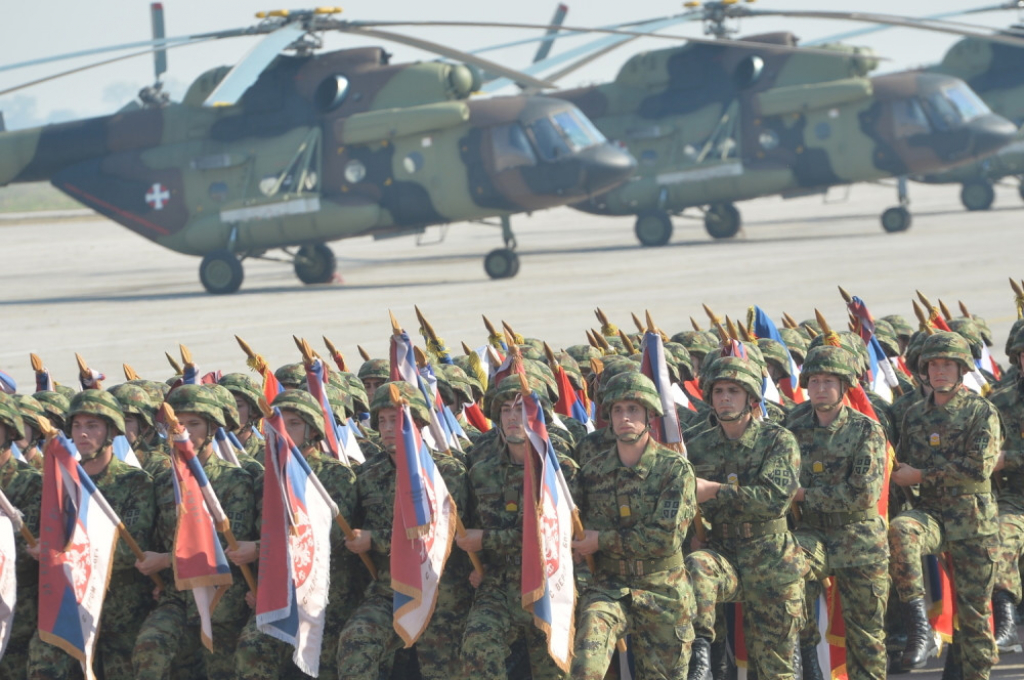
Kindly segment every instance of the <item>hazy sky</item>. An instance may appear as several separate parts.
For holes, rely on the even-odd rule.
[[[0,31],[0,65],[95,47],[148,39],[150,35],[149,0],[97,0],[89,3],[59,0],[55,2],[18,2],[15,10],[8,7]],[[139,57],[0,97],[0,105],[10,130],[75,117],[110,114],[132,99],[140,88],[153,82],[151,58]],[[431,3],[420,0],[353,0],[344,4],[344,19],[466,20],[547,23],[557,4],[555,0],[517,0],[513,2],[446,0]],[[168,36],[251,25],[255,11],[276,8],[261,0],[164,0]],[[956,37],[894,28],[852,41],[891,59],[881,70],[895,70],[937,62]],[[850,0],[760,0],[755,6],[764,9],[843,9],[919,16],[995,4],[996,0]],[[180,48],[169,52],[168,90],[179,97],[195,77],[212,66],[235,63],[255,42],[250,38]],[[569,0],[568,25],[601,26],[679,13],[683,8],[678,0],[633,0],[627,3],[589,0]],[[400,29],[405,32],[467,50],[528,37],[537,32],[503,29]],[[807,40],[838,34],[864,25],[845,22],[765,18],[745,21],[741,26],[743,34],[788,30]],[[643,39],[614,52],[564,80],[565,87],[610,79],[630,54],[673,44],[663,40]],[[0,90],[100,59],[96,57],[0,73]],[[530,62],[535,45],[491,53],[489,57],[519,68]],[[1003,27],[1020,19],[1016,12],[1004,11],[973,16],[963,21]],[[397,62],[430,59],[431,55],[399,45],[385,45]],[[339,35],[327,36],[326,47],[333,49],[383,43]],[[701,36],[702,28],[697,23],[669,30],[676,35]],[[568,41],[554,47],[554,53],[571,45]],[[4,0],[0,6],[14,4],[14,0]]]

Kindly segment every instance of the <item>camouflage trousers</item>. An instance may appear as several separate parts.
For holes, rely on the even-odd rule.
[[[922,510],[909,510],[896,517],[890,525],[889,536],[891,557],[890,570],[892,581],[902,603],[925,596],[922,560],[924,556],[948,552],[953,566],[953,585],[956,592],[956,609],[960,628],[956,640],[961,643],[963,666],[963,679],[968,680],[984,680],[988,678],[991,666],[999,660],[989,622],[991,598],[997,557],[996,536],[981,536],[971,540],[946,542],[944,529],[940,520],[930,513]]]
[[[999,545],[995,568],[995,576],[994,591],[1002,590],[1011,593],[1016,603],[1020,603],[1022,599],[1022,586],[1019,561],[1024,549],[1024,513],[1014,509],[1000,507],[999,526]]]
[[[210,652],[202,644],[199,626],[188,623],[188,616],[182,597],[166,598],[146,618],[139,631],[131,657],[131,661],[136,677],[148,680],[169,680],[180,677],[183,670],[179,660],[194,660],[201,656],[205,669],[205,677],[209,680],[233,680],[235,676],[234,653],[239,633],[239,627],[236,623],[213,622],[212,627],[214,652]],[[193,597],[188,592],[182,596]]]
[[[805,560],[810,569],[805,586],[806,621],[800,636],[801,647],[816,646],[822,639],[813,613],[822,591],[822,581],[831,576],[838,591],[845,629],[846,661],[847,673],[850,680],[884,680],[887,672],[884,619],[889,590],[888,563],[884,562],[842,568],[832,567],[823,540],[811,532],[795,532],[795,536],[804,553]]]
[[[629,635],[638,677],[648,680],[673,680],[686,678],[689,662],[691,645],[694,637],[691,619],[693,614],[692,597],[680,598],[669,587],[662,592],[647,590],[632,590],[629,595],[614,597],[607,591],[589,589],[583,593],[578,604],[576,621],[575,652],[570,677],[576,680],[603,680],[610,664],[617,641]],[[676,571],[685,572],[680,566]]]
[[[794,660],[798,651],[799,633],[804,619],[804,584],[802,580],[776,584],[763,582],[745,583],[734,565],[716,552],[707,549],[695,551],[686,557],[686,565],[696,601],[696,614],[693,627],[696,635],[714,641],[716,603],[725,602],[742,602],[744,629],[749,659],[758,672],[758,677],[776,680],[795,680]]]
[[[474,680],[507,680],[506,661],[511,652],[511,644],[520,636],[525,638],[533,680],[559,680],[568,676],[556,666],[549,654],[546,636],[533,622],[532,613],[523,609],[521,602],[519,570],[515,569],[513,574],[497,571],[488,573],[475,593],[462,642],[462,656],[465,666],[465,673]]]
[[[16,602],[10,637],[5,653],[0,659],[0,678],[7,680],[26,680],[29,654],[29,646],[37,627],[38,602],[37,597],[37,584],[33,583],[30,587],[18,587],[16,593]]]
[[[424,680],[460,680],[467,677],[461,658],[459,642],[463,638],[468,613],[472,604],[473,590],[465,571],[453,570],[450,576],[447,570],[452,568],[455,557],[453,554],[440,583],[437,604],[428,626],[416,643],[416,649],[421,675]]]

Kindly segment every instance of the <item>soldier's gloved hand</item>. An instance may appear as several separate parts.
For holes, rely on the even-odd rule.
[[[572,548],[574,552],[584,556],[592,555],[599,550],[599,532],[594,530],[585,530],[583,538],[579,540],[572,540]]]
[[[136,561],[135,566],[143,575],[150,576],[171,567],[170,553],[159,553],[147,551],[143,553],[144,559]]]
[[[456,542],[461,549],[467,552],[478,552],[482,550],[482,544],[483,530],[477,529],[467,529],[462,536],[456,535]]]
[[[255,561],[259,555],[259,543],[251,541],[238,541],[238,550],[226,550],[225,554],[228,559],[237,566],[241,566]]]
[[[345,544],[346,548],[356,554],[362,554],[368,552],[371,547],[371,540],[372,532],[358,529],[353,529],[353,539],[346,539]]]
[[[902,487],[910,486],[921,483],[922,479],[921,470],[913,467],[907,464],[900,464],[892,473],[892,482]]]

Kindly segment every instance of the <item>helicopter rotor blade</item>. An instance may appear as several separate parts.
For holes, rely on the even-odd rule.
[[[539,46],[535,55],[532,61],[534,63],[541,61],[547,58],[568,12],[568,6],[564,4],[559,4],[550,23],[560,28],[554,29],[549,29],[546,33],[543,40]]]
[[[160,40],[166,38],[165,29],[163,4],[160,2],[155,2],[150,4],[152,32],[154,40]],[[153,54],[154,62],[155,82],[160,82],[162,76],[167,70],[167,64],[166,47],[162,47],[155,50]]]
[[[203,107],[234,105],[251,85],[256,81],[267,66],[275,59],[281,51],[305,35],[306,31],[302,25],[295,23],[286,23],[259,42],[232,68],[203,103]]]

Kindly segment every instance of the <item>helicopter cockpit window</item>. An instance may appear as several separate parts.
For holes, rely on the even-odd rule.
[[[893,108],[894,132],[897,138],[906,138],[918,134],[926,134],[931,132],[931,127],[928,119],[919,101],[914,98],[893,101]]]
[[[546,118],[541,118],[534,121],[529,125],[540,156],[544,161],[553,161],[569,155],[570,151],[568,146],[550,119]]]
[[[571,111],[565,111],[553,115],[552,117],[556,125],[562,132],[573,151],[579,151],[599,143],[599,140],[591,138],[587,131],[578,121]]]
[[[497,172],[517,167],[535,165],[537,159],[524,130],[520,124],[515,123],[496,127],[492,129],[491,136],[495,168]]]
[[[947,131],[957,127],[962,124],[963,120],[960,112],[950,99],[945,96],[943,92],[935,92],[925,96],[922,103],[934,129],[941,131]]]
[[[325,79],[317,88],[314,98],[317,107],[320,111],[325,113],[334,109],[341,105],[344,101],[349,91],[349,81],[344,75],[336,74]]]
[[[987,105],[971,88],[960,85],[943,89],[943,94],[951,101],[953,105],[960,113],[963,121],[968,122],[983,115],[991,113],[991,111]]]

